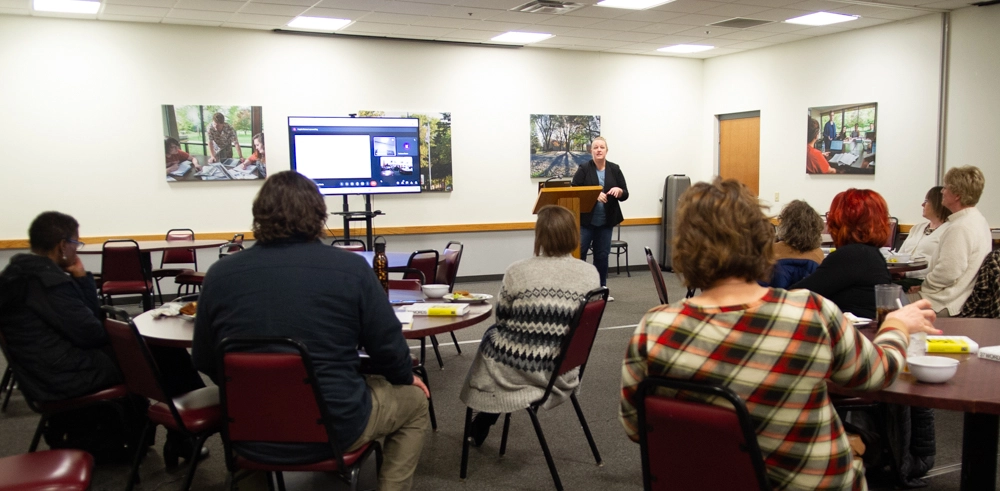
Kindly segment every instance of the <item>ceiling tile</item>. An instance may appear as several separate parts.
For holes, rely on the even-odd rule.
[[[458,29],[467,28],[479,22],[480,21],[443,17],[418,17],[411,22],[411,25],[422,26],[447,28]]]
[[[646,32],[665,35],[674,34],[683,31],[691,29],[692,26],[675,24],[653,24],[636,30],[640,32]]]
[[[632,12],[616,18],[616,20],[620,20],[646,22],[665,22],[684,15],[686,13],[680,12],[671,12],[651,10],[644,11]]]
[[[176,0],[104,0],[105,5],[117,4],[135,6],[158,7],[171,8],[177,3]]]
[[[473,30],[463,30],[454,31],[443,37],[441,39],[455,40],[465,42],[476,41],[483,42],[488,41],[493,37],[502,34],[502,32],[479,31]]]
[[[441,2],[459,6],[470,6],[482,8],[486,8],[508,10],[526,3],[527,0],[453,0],[451,1]],[[427,1],[425,0],[417,0],[420,1]]]
[[[406,26],[394,33],[397,35],[410,35],[421,36],[429,38],[440,38],[456,30],[452,28],[442,28],[422,26]]]
[[[337,9],[332,9],[317,7],[313,7],[303,12],[301,15],[309,16],[335,18],[355,20],[358,20],[371,13],[367,11]]]
[[[739,30],[737,29],[701,26],[703,27],[696,27],[687,29],[687,30],[676,33],[678,35],[692,35],[702,37],[713,38],[717,36],[739,32]]]
[[[504,11],[496,11],[488,16],[486,20],[501,22],[513,22],[527,24],[538,24],[556,17],[555,15],[519,12]]]
[[[944,1],[942,2],[936,2],[932,3],[920,4],[921,7],[939,9],[952,10],[967,7],[971,4],[965,1]]]
[[[635,32],[617,32],[604,38],[606,39],[633,42],[644,42],[661,36],[659,34]]]
[[[381,12],[373,12],[364,16],[364,20],[367,22],[371,22],[387,24],[395,24],[408,25],[421,17],[422,16],[418,16],[403,14],[397,14]]]
[[[849,4],[842,3],[829,0],[807,0],[785,6],[789,8],[816,12],[821,11],[836,13],[840,13],[845,8],[849,6]]]
[[[159,23],[163,17],[152,17],[128,15],[119,15],[113,14],[102,13],[98,14],[98,20],[111,21],[131,22],[144,23]],[[0,13],[2,13],[1,9]]]
[[[308,7],[312,6],[316,3],[315,0],[267,0],[259,2],[255,0],[251,0],[250,4],[272,4]]]
[[[684,16],[673,19],[669,22],[676,24],[695,26],[704,26],[712,23],[724,21],[729,19],[729,17],[694,14],[689,14]]]
[[[778,22],[782,22],[788,19],[808,14],[813,12],[808,11],[784,8],[778,8],[756,13],[755,18],[766,20],[770,20]]]
[[[771,46],[774,44],[765,42],[758,41],[747,41],[739,43],[728,46],[729,48],[750,49],[756,49]]]
[[[531,26],[526,24],[503,22],[494,22],[486,20],[482,20],[469,25],[468,29],[498,31],[502,32],[515,31],[521,31],[534,32],[540,30],[540,26]]]
[[[773,33],[759,31],[743,30],[739,30],[735,32],[719,35],[718,38],[746,41],[756,40],[767,37],[774,37]],[[775,43],[778,41],[769,41]]]
[[[560,15],[540,23],[540,25],[551,25],[571,27],[586,27],[601,22],[601,19],[589,17],[577,17],[564,15]]]
[[[170,8],[123,5],[108,4],[103,6],[102,14],[107,14],[121,16],[154,17],[161,18],[167,14],[170,10]]]
[[[724,3],[702,0],[677,0],[677,1],[655,8],[656,11],[688,13],[695,13],[725,5]]]
[[[262,4],[264,3],[249,2],[238,12],[249,14],[275,15],[282,16],[296,16],[300,15],[308,9],[302,6],[292,5]]]
[[[343,29],[344,32],[357,32],[381,34],[387,34],[395,32],[402,28],[404,26],[397,24],[384,24],[371,22],[357,21]]]
[[[658,44],[662,47],[679,44],[711,44],[710,39],[702,37],[685,35],[686,36],[675,35],[671,35],[653,39],[648,42]]]
[[[427,4],[415,2],[405,2],[398,1],[394,2],[375,3],[373,6],[367,6],[367,2],[365,3],[366,7],[378,12],[397,13],[416,15],[430,15],[440,9],[440,5]]]
[[[172,9],[164,19],[187,20],[194,20],[208,22],[212,23],[216,22],[220,23],[229,19],[233,14],[226,12],[205,11],[181,9]],[[206,25],[204,24],[195,24],[198,25]]]
[[[192,19],[171,18],[166,18],[162,19],[161,23],[166,24],[186,25],[195,26],[220,27],[222,23],[221,21],[207,21]]]
[[[661,44],[650,43],[646,42],[647,43],[637,43],[625,45],[617,49],[625,49],[646,52],[652,52],[664,46]]]
[[[566,36],[593,39],[601,39],[617,33],[616,31],[609,31],[594,29],[575,29],[565,34]]]
[[[926,15],[926,12],[906,9],[887,9],[879,13],[871,16],[877,18],[891,20],[903,20]]]
[[[568,16],[572,16],[609,19],[620,17],[632,11],[633,10],[602,7],[593,6],[589,6],[573,11],[561,15]],[[576,2],[579,3],[587,3],[585,2]]]
[[[773,8],[783,8],[795,3],[799,3],[800,0],[740,0],[740,4],[749,5],[755,5],[768,7]]]
[[[467,7],[458,7],[448,6],[446,7],[442,7],[429,15],[445,17],[482,20],[496,14],[495,10]]]
[[[386,0],[323,0],[316,6],[327,8],[335,8],[355,10],[374,10],[390,3]]]
[[[247,24],[228,22],[222,23],[222,27],[229,28],[243,29],[264,30],[269,31],[278,28],[284,27],[283,25],[279,26],[272,26],[261,24]]]
[[[205,11],[222,12],[235,13],[243,6],[245,2],[239,1],[207,0],[178,0],[173,7],[175,9],[181,9]]]
[[[783,43],[794,42],[806,39],[808,39],[813,36],[800,35],[798,34],[777,34],[775,35],[769,35],[768,37],[759,39],[764,42],[776,43],[774,44]]]
[[[644,22],[626,21],[618,19],[611,19],[607,20],[604,20],[590,26],[588,26],[597,29],[623,31],[632,31],[651,24],[651,22]]]
[[[276,28],[285,26],[295,18],[294,16],[279,16],[241,13],[237,13],[228,19],[227,23],[233,23],[259,25],[268,25]]]

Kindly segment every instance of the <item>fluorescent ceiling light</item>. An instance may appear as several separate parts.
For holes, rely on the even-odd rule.
[[[643,10],[674,1],[675,0],[604,0],[597,3],[596,6],[614,8],[639,10]]]
[[[716,47],[709,45],[680,44],[676,45],[660,48],[656,51],[662,52],[675,53],[695,53],[710,50]]]
[[[788,23],[812,26],[823,26],[843,22],[856,20],[860,16],[821,12],[806,15],[786,20],[783,22]]]
[[[100,8],[100,1],[70,0],[33,0],[33,8],[35,11],[67,13],[86,14],[97,14]]]
[[[538,42],[555,36],[547,33],[537,33],[512,31],[497,36],[490,39],[493,41],[505,43],[526,44]]]
[[[298,16],[286,25],[289,27],[299,29],[317,31],[337,31],[351,24],[354,21],[347,19],[343,19],[323,17]]]

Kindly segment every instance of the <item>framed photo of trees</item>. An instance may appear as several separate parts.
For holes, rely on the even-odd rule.
[[[579,166],[591,160],[590,147],[593,139],[600,135],[601,123],[600,116],[592,115],[554,115],[532,114],[530,118],[530,178],[572,177]]]
[[[165,164],[165,174],[167,182],[180,181],[222,181],[262,179],[266,177],[265,147],[262,126],[262,111],[261,106],[185,105],[162,105]]]
[[[862,174],[873,175],[876,170],[877,126],[877,102],[809,108],[808,116],[806,174]]]
[[[359,110],[356,117],[418,118],[420,126],[419,132],[421,149],[420,154],[421,161],[420,165],[421,173],[420,180],[421,192],[451,192],[453,188],[451,129],[451,113],[438,111],[419,112]]]

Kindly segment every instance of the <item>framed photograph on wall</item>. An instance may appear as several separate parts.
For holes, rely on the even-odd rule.
[[[420,173],[421,192],[451,192],[453,188],[453,183],[451,143],[451,113],[438,111],[416,112],[359,110],[356,117],[418,118],[420,125]]]
[[[265,144],[262,126],[262,111],[261,106],[185,105],[162,105],[166,181],[226,181],[262,179],[266,177]]]
[[[601,118],[596,115],[555,115],[534,114],[530,116],[530,178],[572,177],[580,165],[591,160],[590,147],[594,139],[601,134]]]
[[[809,108],[808,112],[806,170],[806,174],[862,174],[873,175],[876,170],[877,112],[877,102]]]

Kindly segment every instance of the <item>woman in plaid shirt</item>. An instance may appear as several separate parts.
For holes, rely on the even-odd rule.
[[[763,213],[759,202],[739,181],[719,181],[696,184],[681,197],[672,263],[688,288],[700,288],[703,294],[674,304],[657,307],[647,313],[632,336],[622,368],[621,419],[629,437],[638,442],[636,409],[632,402],[638,386],[647,375],[710,382],[727,386],[743,398],[754,422],[770,481],[774,489],[867,489],[861,461],[854,461],[843,427],[830,401],[826,388],[827,381],[858,390],[876,391],[891,384],[904,364],[910,332],[939,333],[932,325],[935,316],[928,302],[921,301],[890,314],[873,342],[858,332],[831,301],[806,290],[785,290],[760,287],[756,281],[769,278],[772,265],[773,228]]]

